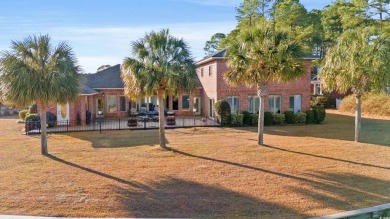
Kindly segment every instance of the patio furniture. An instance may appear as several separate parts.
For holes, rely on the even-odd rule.
[[[174,112],[167,112],[166,124],[169,125],[176,125],[175,114]]]
[[[127,124],[129,127],[138,126],[138,118],[137,120],[138,114],[131,114],[129,118],[128,117],[128,122]]]

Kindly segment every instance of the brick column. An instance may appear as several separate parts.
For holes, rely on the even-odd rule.
[[[81,121],[81,125],[84,126],[86,125],[86,109],[85,105],[86,103],[85,98],[87,98],[87,96],[80,96],[80,113]]]

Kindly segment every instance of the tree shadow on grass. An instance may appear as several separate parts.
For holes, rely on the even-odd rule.
[[[311,189],[305,189],[301,187],[290,187],[291,191],[301,195],[310,199],[314,202],[321,204],[322,206],[329,207],[343,211],[356,210],[354,209],[369,207],[390,202],[390,196],[388,190],[390,181],[381,179],[373,178],[372,177],[348,173],[348,174],[333,173],[327,172],[320,171],[307,174],[305,175],[313,180],[308,183]]]
[[[247,217],[251,218],[260,216],[271,218],[303,218],[308,216],[301,213],[280,205],[261,200],[232,191],[215,186],[202,184],[186,180],[174,178],[168,178],[155,182],[144,184],[129,181],[67,161],[52,155],[46,155],[46,157],[69,166],[115,181],[124,185],[114,187],[114,192],[118,194],[117,198],[122,208],[128,212],[127,216],[136,217],[197,217],[204,218],[208,217],[225,218],[240,218]]]
[[[306,137],[310,137],[341,140],[348,141],[354,141],[354,117],[352,116],[334,114],[328,113],[324,122],[320,124],[304,125],[294,125],[272,126],[265,127],[265,134],[283,136]],[[364,118],[362,119],[361,142],[364,143],[375,144],[385,146],[390,146],[390,120],[370,119]],[[257,132],[257,127],[249,127],[244,130]]]
[[[291,192],[294,192],[310,199],[321,205],[322,208],[331,208],[343,211],[386,203],[390,201],[390,196],[388,192],[390,181],[381,179],[374,178],[367,176],[350,173],[346,174],[318,171],[301,175],[293,175],[272,171],[266,169],[238,163],[229,161],[191,154],[174,149],[173,151],[182,155],[205,160],[226,164],[270,174],[299,181],[298,186],[290,188]],[[304,153],[285,150],[288,152],[299,154],[306,156],[310,156],[322,159],[329,159],[335,161],[343,162],[359,166],[377,168],[382,169],[386,174],[390,168],[390,167],[385,167],[351,161],[320,156]],[[268,146],[269,148],[283,150],[275,147]]]
[[[274,146],[267,145],[263,145],[263,147],[282,151],[286,152],[300,155],[313,157],[317,158],[324,159],[341,162],[345,163],[352,164],[365,167],[370,167],[382,169],[386,170],[390,170],[390,166],[388,167],[380,166],[371,164],[363,163],[357,161],[353,161],[336,158],[313,154],[302,152],[281,148]]]
[[[119,131],[118,129],[113,131],[105,131],[101,133],[97,132],[85,132],[65,133],[65,135],[83,140],[88,141],[92,143],[92,147],[97,148],[118,148],[125,147],[148,146],[154,146],[159,145],[159,141],[158,130],[123,130]]]
[[[207,185],[196,182],[170,177],[157,182],[148,183],[148,190],[118,187],[116,188],[116,192],[120,194],[119,201],[128,212],[130,217],[148,217],[171,218],[253,218],[259,217],[266,218],[305,218],[307,215],[277,204],[254,198],[234,191],[228,190],[218,186]]]

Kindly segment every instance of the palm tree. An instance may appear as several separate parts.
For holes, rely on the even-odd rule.
[[[30,105],[34,102],[40,103],[41,133],[41,150],[42,154],[48,154],[47,144],[46,121],[46,110],[50,102],[65,103],[69,101],[77,100],[79,92],[80,82],[79,74],[80,70],[77,61],[71,47],[66,42],[60,42],[54,49],[50,42],[50,37],[47,35],[34,36],[27,37],[21,41],[12,41],[11,46],[11,50],[2,52],[0,58],[1,90],[5,98],[14,104],[20,106],[25,106]]]
[[[250,87],[255,86],[260,100],[259,108],[258,129],[258,144],[263,146],[264,110],[264,100],[267,93],[268,84],[276,82],[286,82],[302,76],[304,72],[301,58],[302,54],[299,44],[290,39],[287,33],[276,30],[272,24],[265,20],[261,20],[257,25],[239,30],[237,37],[228,46],[228,59],[227,63],[230,69],[225,75],[225,78],[229,84],[236,85],[245,84]]]
[[[320,74],[321,85],[324,90],[330,91],[334,90],[345,93],[351,90],[356,99],[355,124],[355,140],[357,143],[360,139],[361,125],[361,96],[368,91],[375,91],[379,92],[385,88],[390,79],[390,57],[389,53],[390,49],[390,40],[386,37],[372,34],[370,30],[365,29],[355,30],[351,29],[343,33],[337,40],[336,45],[328,49],[324,60],[324,64]]]
[[[159,32],[152,31],[139,40],[132,42],[132,51],[134,58],[124,58],[122,76],[125,86],[125,93],[131,98],[135,100],[145,96],[158,94],[159,104],[159,131],[160,147],[167,150],[166,141],[164,127],[164,99],[166,94],[170,94],[177,95],[182,92],[192,92],[197,86],[197,78],[195,68],[195,64],[190,54],[188,44],[182,39],[178,39],[170,35],[168,30],[163,29]]]

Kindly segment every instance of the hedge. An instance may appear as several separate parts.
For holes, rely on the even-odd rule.
[[[298,113],[294,113],[294,123],[305,123],[307,118],[307,114],[302,112],[296,112]]]
[[[223,100],[220,100],[215,103],[215,110],[216,112],[221,125],[223,126],[227,126],[231,124],[230,117],[231,119],[230,113],[231,115],[230,107],[229,103],[227,101]]]
[[[288,124],[293,124],[295,122],[294,119],[294,112],[292,111],[286,111],[284,112],[285,118],[285,123]]]
[[[285,120],[285,115],[282,113],[278,113],[273,115],[273,120],[274,124],[283,124]]]
[[[324,107],[320,106],[315,106],[313,107],[312,108],[312,109],[314,113],[314,122],[317,124],[319,124],[324,121],[324,120],[326,116],[326,112]]]
[[[25,121],[26,116],[28,112],[28,110],[23,110],[19,111],[19,117],[21,121]]]
[[[231,116],[231,125],[234,126],[238,127],[243,126],[243,121],[244,115],[241,113],[232,113]]]

